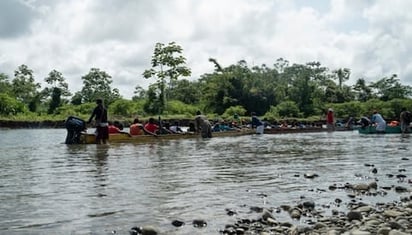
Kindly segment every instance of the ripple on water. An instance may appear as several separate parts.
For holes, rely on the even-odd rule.
[[[62,144],[65,134],[65,130],[10,130],[3,132],[0,141],[0,150],[3,154],[0,158],[0,197],[1,201],[0,212],[0,231],[44,233],[66,233],[87,234],[94,233],[109,234],[113,230],[126,235],[132,226],[153,225],[168,234],[193,234],[199,231],[191,226],[192,219],[205,219],[209,225],[201,230],[204,234],[215,234],[227,223],[231,223],[243,215],[253,217],[257,213],[249,211],[251,206],[266,207],[278,207],[283,204],[293,205],[307,198],[312,199],[318,204],[327,204],[333,206],[333,201],[337,198],[343,199],[342,206],[347,202],[346,192],[342,190],[329,191],[328,187],[333,184],[369,182],[379,177],[378,185],[391,185],[396,183],[396,177],[388,178],[388,174],[397,175],[400,169],[407,169],[402,173],[410,177],[411,161],[401,159],[409,154],[410,139],[397,136],[361,136],[354,132],[317,133],[247,136],[231,138],[213,138],[209,140],[194,139],[178,140],[147,144],[113,144],[109,146],[84,145],[70,146]],[[363,202],[389,201],[397,199],[400,195],[389,192],[388,196],[365,197]],[[183,220],[187,225],[175,229],[170,223],[175,219]],[[316,173],[319,177],[308,179],[303,176],[307,173]],[[227,216],[227,208],[239,213],[234,216]],[[287,219],[287,215],[276,214],[276,216]],[[376,168],[377,173],[373,173],[372,168]]]

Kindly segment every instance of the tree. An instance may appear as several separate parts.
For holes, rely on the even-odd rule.
[[[143,76],[147,79],[153,77],[157,77],[156,87],[159,91],[158,96],[150,97],[160,100],[157,102],[160,106],[159,109],[159,113],[161,113],[165,110],[166,106],[166,95],[165,91],[167,85],[171,85],[171,82],[177,80],[181,76],[191,76],[191,71],[186,65],[186,58],[181,55],[183,49],[178,45],[174,42],[170,42],[167,46],[161,43],[157,43],[155,47],[151,62],[152,68],[144,71]]]
[[[393,74],[390,78],[385,77],[381,79],[376,82],[371,83],[370,86],[371,88],[375,89],[377,96],[380,100],[386,101],[398,98],[401,99],[409,97],[412,93],[412,87],[402,85],[399,81],[396,74]]]
[[[174,100],[178,100],[184,103],[189,104],[195,104],[199,102],[201,94],[200,91],[199,87],[200,87],[198,82],[192,82],[185,79],[174,81],[173,82],[171,87],[168,92],[169,94],[169,98]]]
[[[7,75],[3,73],[0,73],[0,93],[10,94],[12,90],[12,87],[10,81],[9,83],[9,79]]]
[[[137,85],[135,88],[134,92],[132,93],[136,94],[132,97],[132,100],[136,101],[142,99],[144,99],[146,97],[146,93],[147,93],[141,86]]]
[[[94,102],[98,98],[102,98],[108,104],[112,103],[116,99],[120,98],[119,90],[116,88],[111,89],[112,80],[110,75],[103,71],[97,68],[92,68],[88,74],[82,77],[83,83],[83,87],[81,91],[82,98],[82,102]]]
[[[43,92],[47,94],[48,97],[50,97],[48,112],[50,114],[54,113],[55,110],[62,105],[62,96],[67,97],[71,95],[71,94],[68,89],[68,84],[63,76],[60,72],[56,70],[52,70],[44,80],[47,83],[52,86],[50,87],[46,87]]]
[[[356,100],[364,102],[372,98],[373,98],[372,91],[372,90],[366,83],[365,79],[361,78],[359,78],[356,82],[354,86],[353,87],[354,92],[355,91]]]
[[[338,80],[338,85],[339,89],[342,89],[342,86],[343,82],[349,80],[350,76],[350,69],[346,68],[339,68],[341,69],[334,70],[333,73],[335,75],[335,79]]]
[[[36,83],[33,75],[33,71],[23,64],[19,66],[17,70],[15,70],[14,74],[14,78],[12,81],[12,91],[15,96],[17,100],[21,101],[29,107],[29,110],[33,112],[36,111],[38,103],[40,102],[40,96],[38,90],[40,88],[40,84]]]

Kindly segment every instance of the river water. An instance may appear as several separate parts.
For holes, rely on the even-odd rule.
[[[356,131],[325,133],[310,133],[213,138],[208,140],[196,139],[172,140],[146,144],[112,144],[108,146],[84,145],[63,145],[66,129],[0,129],[0,234],[128,234],[133,226],[153,226],[162,234],[219,234],[220,229],[239,218],[258,216],[249,210],[251,206],[266,207],[278,207],[283,204],[294,205],[304,198],[313,200],[318,205],[330,205],[333,209],[333,201],[339,197],[345,202],[350,200],[342,190],[328,190],[329,185],[336,184],[369,182],[379,178],[378,186],[400,184],[410,188],[409,182],[396,182],[396,177],[389,179],[388,174],[408,174],[412,168],[412,160],[409,160],[411,139],[395,135],[359,135]],[[381,202],[397,200],[402,196],[390,190],[388,195],[365,197],[364,202]],[[195,228],[192,224],[193,219],[203,219],[208,223],[206,228]],[[170,224],[174,220],[181,220],[187,224],[177,228]],[[303,176],[307,173],[315,173],[320,176],[309,180]],[[281,213],[274,215],[280,220],[287,220],[288,216]],[[238,212],[235,216],[228,216],[226,208]],[[378,173],[372,173],[372,168],[376,168]],[[303,221],[292,221],[299,224]]]

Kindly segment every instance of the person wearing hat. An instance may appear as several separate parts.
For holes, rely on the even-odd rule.
[[[96,103],[97,105],[94,109],[87,123],[90,124],[94,117],[95,118],[96,134],[96,144],[107,144],[108,136],[109,138],[108,121],[107,110],[104,106],[103,101],[102,99],[96,99]]]
[[[334,131],[335,129],[334,117],[334,113],[332,108],[329,108],[327,113],[326,120],[327,127],[328,131]]]

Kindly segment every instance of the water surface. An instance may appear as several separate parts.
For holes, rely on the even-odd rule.
[[[388,178],[386,174],[408,174],[411,169],[411,160],[402,159],[410,156],[410,138],[402,138],[398,135],[360,135],[356,132],[313,133],[213,138],[209,140],[195,139],[174,140],[147,144],[112,144],[108,146],[62,144],[66,134],[65,129],[29,129],[13,130],[1,129],[0,134],[0,234],[112,234],[113,230],[118,234],[128,234],[129,229],[134,226],[150,225],[158,228],[161,234],[215,234],[227,224],[245,216],[258,217],[256,213],[250,212],[250,206],[277,207],[283,204],[294,205],[304,198],[314,200],[318,205],[331,204],[336,197],[348,201],[345,192],[340,190],[331,191],[327,188],[333,184],[370,182],[378,178],[380,187],[398,183],[408,187],[408,182],[396,182],[396,178]],[[391,192],[386,196],[365,197],[365,202],[397,201],[401,195]],[[209,225],[205,228],[194,228],[191,224],[192,219],[205,219]],[[171,222],[176,219],[183,220],[187,224],[180,228],[172,227]],[[303,178],[304,173],[317,173],[319,177],[312,179]],[[225,209],[238,211],[238,216],[227,216]],[[287,220],[288,216],[282,213],[274,215],[280,220]],[[376,175],[371,172],[372,167],[379,169]],[[364,165],[374,163],[374,167]]]

